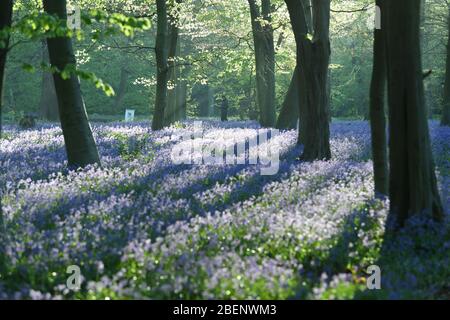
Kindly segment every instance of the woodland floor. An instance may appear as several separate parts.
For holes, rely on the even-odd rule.
[[[328,162],[303,163],[297,160],[302,150],[296,144],[296,132],[287,130],[267,143],[281,151],[278,175],[261,176],[261,165],[174,165],[170,155],[174,147],[180,144],[182,136],[193,132],[193,121],[179,124],[157,133],[150,132],[149,123],[132,123],[94,124],[93,128],[102,160],[102,167],[91,167],[75,172],[66,169],[62,131],[56,126],[44,124],[33,130],[22,131],[7,125],[0,147],[0,187],[6,226],[6,266],[0,281],[0,299],[17,298],[50,299],[90,298],[94,299],[115,298],[272,299],[300,298],[315,299],[365,298],[449,298],[450,284],[450,129],[431,122],[432,145],[442,199],[447,213],[446,224],[438,225],[424,219],[415,219],[396,237],[384,233],[389,202],[374,199],[369,127],[366,122],[338,121],[332,124],[332,160]],[[203,122],[203,136],[196,138],[195,143],[206,145],[219,139],[233,141],[256,135],[257,124],[253,122],[209,122]],[[83,276],[82,289],[75,293],[66,288],[67,266],[78,265]],[[373,264],[381,266],[382,290],[366,290],[366,268]]]

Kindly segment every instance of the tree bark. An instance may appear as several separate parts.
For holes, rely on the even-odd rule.
[[[9,44],[9,36],[3,40],[2,46],[0,46],[0,137],[1,139],[2,128],[2,124],[3,102],[4,104],[3,97],[3,90],[5,74],[5,70],[8,50]],[[13,0],[0,1],[0,30],[11,27],[12,19]]]
[[[281,110],[277,120],[276,127],[278,129],[295,129],[297,125],[297,121],[299,117],[299,102],[300,104],[298,88],[299,90],[299,72],[298,67],[296,67],[293,74],[288,91],[283,102]]]
[[[450,7],[449,5],[448,22],[448,32],[447,47],[446,66],[445,81],[444,86],[443,103],[441,121],[441,125],[444,126],[450,126]]]
[[[376,194],[388,195],[388,174],[387,151],[386,122],[384,101],[385,102],[386,82],[387,75],[385,39],[383,29],[374,29],[374,42],[373,65],[370,93],[370,119],[372,143],[372,150],[375,190]],[[384,13],[384,0],[377,0],[376,4]]]
[[[273,127],[276,121],[275,100],[275,57],[274,34],[273,28],[271,24],[271,17],[272,9],[270,0],[262,0],[260,9],[255,0],[248,0],[251,15],[255,54],[256,76],[257,98],[257,102],[260,112],[260,122],[263,127]],[[261,18],[268,23],[260,23]]]
[[[54,81],[52,73],[43,70],[42,75],[42,81],[41,94],[39,106],[40,113],[41,117],[49,121],[59,121],[58,101],[57,99]],[[48,65],[49,61],[49,57],[47,45],[45,41],[42,41],[42,62]]]
[[[329,139],[330,138],[329,121],[329,95],[328,84],[329,80],[328,73],[330,58],[329,24],[330,18],[330,0],[312,0],[313,26],[314,33],[312,39],[308,35],[308,27],[302,2],[294,0],[285,0],[287,5],[294,34],[297,46],[297,65],[301,72],[299,72],[299,96],[300,94],[299,113],[301,122],[300,126],[298,143],[303,143],[304,149],[301,159],[307,161],[330,159],[331,155]]]
[[[60,117],[68,159],[69,166],[74,168],[83,167],[89,164],[100,163],[99,157],[96,145],[88,119],[80,88],[79,78],[75,75],[71,75],[69,79],[63,79],[60,73],[57,72],[53,74],[58,103]],[[71,39],[64,37],[47,38],[48,48],[51,66],[63,71],[68,65],[76,65]],[[66,1],[43,0],[44,8],[46,13],[57,16],[61,19],[66,20],[67,16]]]
[[[390,199],[390,216],[401,228],[410,216],[418,214],[431,216],[437,220],[443,220],[443,211],[437,186],[435,171],[430,144],[429,132],[425,109],[420,40],[420,20],[421,0],[396,0],[386,2],[384,15],[386,20],[383,27],[387,30],[386,37],[389,110],[389,133],[390,139],[389,143],[390,181],[389,187]]]
[[[3,39],[3,43],[0,47],[0,140],[2,136],[2,121],[3,99],[3,90],[5,74],[5,70],[7,55],[9,47],[9,36],[5,39]],[[0,30],[11,27],[12,20],[13,2],[12,0],[5,0],[0,2]],[[0,196],[0,240],[1,242],[5,231],[5,227],[4,223],[2,205]],[[4,269],[5,261],[5,256],[4,247],[3,244],[0,248],[0,272]]]
[[[297,122],[299,119],[299,105],[300,101],[298,89],[299,89],[299,75],[298,73],[302,71],[296,66],[288,91],[283,102],[281,110],[277,120],[276,129],[295,129],[297,126]],[[312,11],[311,0],[301,0],[303,7],[303,11],[305,16],[307,31],[309,34],[313,34],[312,15]]]
[[[128,80],[130,72],[125,65],[121,67],[120,76],[120,81],[116,91],[116,95],[114,103],[114,109],[115,111],[119,111],[123,106],[123,102],[125,98],[127,92]]]
[[[186,115],[187,109],[187,97],[188,85],[186,80],[185,79],[181,79],[178,85],[177,104],[178,105],[177,110],[177,120],[185,120],[187,117],[187,113]]]
[[[165,125],[167,126],[171,124],[176,121],[177,100],[178,86],[179,68],[176,62],[176,58],[179,52],[179,27],[178,29],[176,18],[172,18],[169,29],[169,44],[168,57],[169,79],[171,86],[168,90],[168,99],[167,108],[165,111]]]
[[[152,125],[152,130],[161,130],[164,126],[164,115],[168,102],[168,82],[169,78],[168,55],[168,25],[167,6],[165,0],[156,0],[157,10],[157,25],[156,48],[155,47],[157,66],[157,78],[156,95]]]

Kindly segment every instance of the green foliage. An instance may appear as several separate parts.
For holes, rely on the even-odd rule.
[[[135,109],[138,116],[150,117],[154,106],[156,71],[154,51],[156,28],[155,3],[138,0],[86,0],[68,1],[81,7],[82,30],[69,30],[64,21],[44,14],[39,1],[16,1],[14,24],[11,30],[0,30],[0,48],[6,35],[13,33],[12,49],[7,68],[8,80],[6,84],[5,96],[7,111],[35,111],[41,90],[36,84],[42,81],[40,71],[46,70],[39,61],[41,40],[53,36],[67,36],[73,38],[77,61],[76,70],[68,68],[67,73],[74,74],[83,79],[82,88],[88,112],[108,116],[121,116],[126,108]],[[255,67],[250,16],[247,2],[240,0],[223,1],[215,0],[185,0],[180,4],[171,6],[171,13],[178,15],[181,46],[174,63],[180,68],[179,73],[180,80],[186,81],[188,86],[188,116],[199,116],[198,99],[191,99],[192,89],[199,85],[209,85],[214,92],[215,98],[225,93],[229,102],[229,117],[239,119],[256,119],[258,111],[255,101]],[[367,23],[373,8],[373,0],[337,0],[332,2],[333,13],[331,19],[332,60],[330,67],[332,117],[336,118],[361,119],[368,117],[368,93],[370,84],[373,34]],[[426,17],[430,22],[423,25],[423,63],[424,69],[432,69],[434,73],[425,81],[427,102],[431,115],[440,115],[443,77],[445,73],[445,59],[448,9],[437,0],[427,0],[425,9]],[[276,103],[279,110],[287,91],[295,65],[295,43],[284,1],[272,0],[276,9],[272,16],[272,22],[276,44]],[[124,97],[119,105],[111,96],[118,91],[122,68],[126,68],[128,76]],[[35,73],[22,75],[20,69]]]
[[[141,135],[143,136],[129,138],[126,134],[116,133],[112,133],[111,136],[115,140],[118,145],[119,154],[123,159],[127,161],[131,161],[141,156],[146,157],[147,161],[152,161],[154,157],[154,152],[148,148],[148,143],[149,135],[147,134]]]

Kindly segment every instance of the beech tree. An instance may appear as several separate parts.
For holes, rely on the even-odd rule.
[[[52,121],[58,121],[59,119],[58,102],[56,94],[54,81],[52,73],[45,70],[42,70],[42,81],[41,94],[39,104],[39,110],[41,117],[47,120]],[[42,63],[47,64],[49,63],[49,59],[48,50],[47,46],[46,41],[42,41]]]
[[[385,29],[381,26],[383,28],[374,30],[374,42],[373,65],[370,92],[370,119],[372,143],[372,151],[374,174],[375,192],[378,194],[388,195],[388,174],[386,130],[386,113],[385,109],[386,85],[386,67]],[[376,4],[380,9],[382,14],[384,11],[384,0],[376,0]]]
[[[282,105],[279,115],[277,119],[276,128],[279,129],[292,129],[296,128],[299,117],[299,105],[300,101],[299,92],[299,72],[298,67],[296,67],[293,74],[290,84]]]
[[[12,20],[12,16],[13,0],[6,0],[0,2],[0,36],[1,34],[0,42],[0,136],[1,138],[2,127],[2,123],[1,119],[3,110],[3,90],[5,73],[5,69],[9,44],[9,30],[6,30],[11,27]]]
[[[383,14],[383,27],[390,32],[385,32],[386,38],[387,70],[389,109],[389,147],[390,181],[389,185],[390,205],[390,215],[401,227],[408,218],[416,214],[428,215],[437,220],[443,219],[443,211],[437,186],[435,171],[430,143],[428,124],[425,105],[420,40],[421,0],[398,0],[386,2]]]
[[[299,119],[299,105],[301,101],[299,95],[299,75],[300,69],[296,66],[287,92],[280,111],[277,121],[276,128],[279,129],[293,129],[297,127],[297,122]],[[312,21],[311,0],[301,0],[303,4],[303,11],[305,16],[307,29],[309,34],[312,34]]]
[[[304,150],[301,158],[306,161],[330,159],[331,155],[329,139],[330,138],[329,121],[329,82],[328,71],[331,51],[329,38],[330,0],[312,0],[312,8],[313,34],[309,33],[303,2],[295,0],[285,0],[288,9],[297,47],[297,65],[300,70],[299,75],[299,104],[300,126],[298,143],[304,144]]]
[[[248,0],[250,9],[255,56],[256,74],[256,99],[260,114],[260,122],[263,127],[273,127],[276,121],[275,102],[275,56],[274,35],[273,28],[271,24],[271,14],[273,9],[270,0],[262,0],[259,7],[255,0]]]
[[[167,5],[165,0],[156,0],[157,10],[157,30],[155,51],[156,55],[157,69],[157,76],[156,95],[152,125],[152,130],[161,130],[164,126],[164,113],[167,107],[168,99],[168,82],[169,78],[168,57],[168,26]]]
[[[7,56],[9,44],[9,30],[6,30],[11,27],[12,19],[13,4],[13,0],[5,0],[0,2],[0,67],[0,140],[2,135],[2,120],[3,100],[3,96],[4,76]],[[0,198],[0,240],[1,242],[4,234],[4,228],[3,213],[2,209],[1,196]],[[0,271],[3,269],[5,261],[4,254],[4,246],[0,246]]]
[[[446,126],[450,126],[450,4],[448,7],[448,15],[447,22],[448,26],[447,47],[446,64],[445,81],[444,85],[443,104],[441,121],[441,125]]]
[[[96,145],[88,119],[80,88],[79,78],[73,73],[67,78],[63,77],[61,72],[55,72],[53,75],[58,103],[59,114],[68,158],[68,163],[70,167],[83,167],[89,164],[100,163],[99,157]],[[60,71],[76,66],[76,61],[73,50],[71,38],[61,36],[47,38],[47,42],[50,61],[51,66]],[[44,9],[46,13],[56,16],[60,19],[67,20],[67,14],[66,1],[43,0]]]
[[[165,118],[164,122],[165,126],[168,126],[174,122],[179,120],[183,117],[183,113],[179,111],[185,106],[186,93],[185,92],[186,85],[180,81],[181,75],[181,68],[177,61],[177,58],[180,54],[181,43],[179,25],[179,17],[181,0],[174,0],[171,4],[170,12],[168,13],[169,21],[168,62],[169,82],[167,107],[165,111]]]

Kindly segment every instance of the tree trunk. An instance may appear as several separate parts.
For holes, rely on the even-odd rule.
[[[2,136],[2,121],[3,99],[3,91],[5,71],[6,62],[9,44],[9,35],[3,42],[0,48],[0,140]],[[12,19],[13,1],[11,0],[4,0],[0,2],[0,31],[11,26]],[[2,238],[4,234],[5,228],[3,218],[3,213],[2,209],[1,196],[0,198],[0,241],[4,242]],[[5,263],[4,248],[3,244],[0,248],[0,272],[2,272],[4,268]]]
[[[263,127],[273,127],[276,121],[275,100],[275,57],[274,34],[273,28],[271,24],[271,17],[272,9],[270,0],[262,0],[260,9],[256,3],[256,0],[248,0],[251,15],[255,54],[256,76],[257,98],[257,103],[260,110],[260,122]],[[269,23],[262,23],[258,20],[262,19]]]
[[[170,27],[169,38],[168,65],[169,69],[169,73],[170,87],[168,90],[168,99],[167,108],[165,111],[165,125],[168,126],[177,120],[176,117],[177,101],[179,69],[176,62],[176,58],[179,52],[179,30],[177,25],[177,21],[174,19],[176,21],[171,21]]]
[[[58,101],[56,94],[54,81],[52,73],[43,70],[42,75],[42,81],[41,94],[39,106],[40,113],[41,117],[49,121],[59,121]],[[49,57],[47,45],[45,41],[42,41],[42,62],[48,65],[49,61]]]
[[[4,104],[3,97],[3,89],[4,83],[6,62],[8,50],[9,42],[9,35],[3,42],[0,46],[0,137],[1,139],[2,128],[2,124],[3,102]],[[12,22],[12,13],[13,1],[11,0],[0,1],[0,30],[10,27]]]
[[[331,155],[329,140],[330,135],[329,126],[329,109],[328,70],[330,58],[329,24],[330,18],[330,0],[312,0],[313,20],[313,28],[314,32],[312,40],[308,36],[308,28],[303,3],[295,0],[285,0],[287,5],[294,34],[297,46],[297,65],[300,69],[299,76],[299,92],[300,98],[299,109],[299,113],[301,121],[300,126],[298,143],[304,143],[304,150],[301,158],[306,161],[330,159]]]
[[[188,85],[186,80],[185,79],[181,79],[178,86],[177,103],[178,107],[177,108],[177,120],[186,120],[187,116],[186,112],[187,110],[187,95]]]
[[[446,68],[445,81],[444,86],[443,105],[441,121],[441,125],[444,126],[450,126],[450,7],[449,5],[448,22],[448,30],[449,34],[448,35],[447,45]]]
[[[300,101],[298,89],[299,89],[299,70],[298,66],[296,66],[288,91],[283,102],[281,110],[277,120],[276,129],[295,129],[297,126],[297,122],[299,119],[299,105]],[[313,33],[312,16],[312,11],[311,0],[301,0],[306,21],[307,32],[311,34]],[[301,118],[299,122],[302,122]]]
[[[83,167],[89,164],[100,163],[99,157],[95,141],[92,134],[80,88],[79,80],[77,76],[72,74],[69,79],[63,79],[60,73],[54,73],[54,80],[58,103],[60,117],[68,159],[68,163],[70,167]],[[70,65],[76,65],[71,39],[63,37],[47,38],[48,49],[51,65],[59,70],[63,70]],[[57,16],[62,19],[67,19],[66,1],[43,0],[44,8],[46,13]]]
[[[115,98],[113,110],[117,111],[121,110],[123,106],[123,102],[127,93],[128,79],[130,72],[125,65],[121,67],[120,77],[120,81],[116,91],[116,96]]]
[[[299,90],[299,72],[298,67],[296,67],[293,74],[288,91],[283,102],[281,110],[277,120],[276,127],[278,129],[295,129],[297,125],[297,121],[299,117],[299,102],[300,104],[298,88]]]
[[[384,107],[386,87],[386,53],[384,32],[383,29],[375,29],[374,34],[374,42],[373,65],[370,93],[370,119],[372,143],[372,151],[375,187],[376,194],[388,195],[388,179],[387,148],[385,105]],[[377,0],[376,4],[384,13],[384,0]]]
[[[403,226],[406,220],[414,214],[430,215],[437,220],[443,219],[443,211],[437,186],[430,142],[428,124],[424,102],[424,93],[420,41],[420,20],[421,0],[397,0],[386,2],[385,16],[386,21],[383,27],[386,31],[387,50],[389,113],[390,133],[389,149],[390,171],[390,216],[399,226]]]
[[[156,48],[155,47],[157,66],[157,78],[156,95],[152,125],[152,130],[161,130],[164,126],[164,115],[168,102],[168,82],[169,78],[168,57],[168,25],[167,6],[165,0],[156,0],[157,10],[157,25]]]

